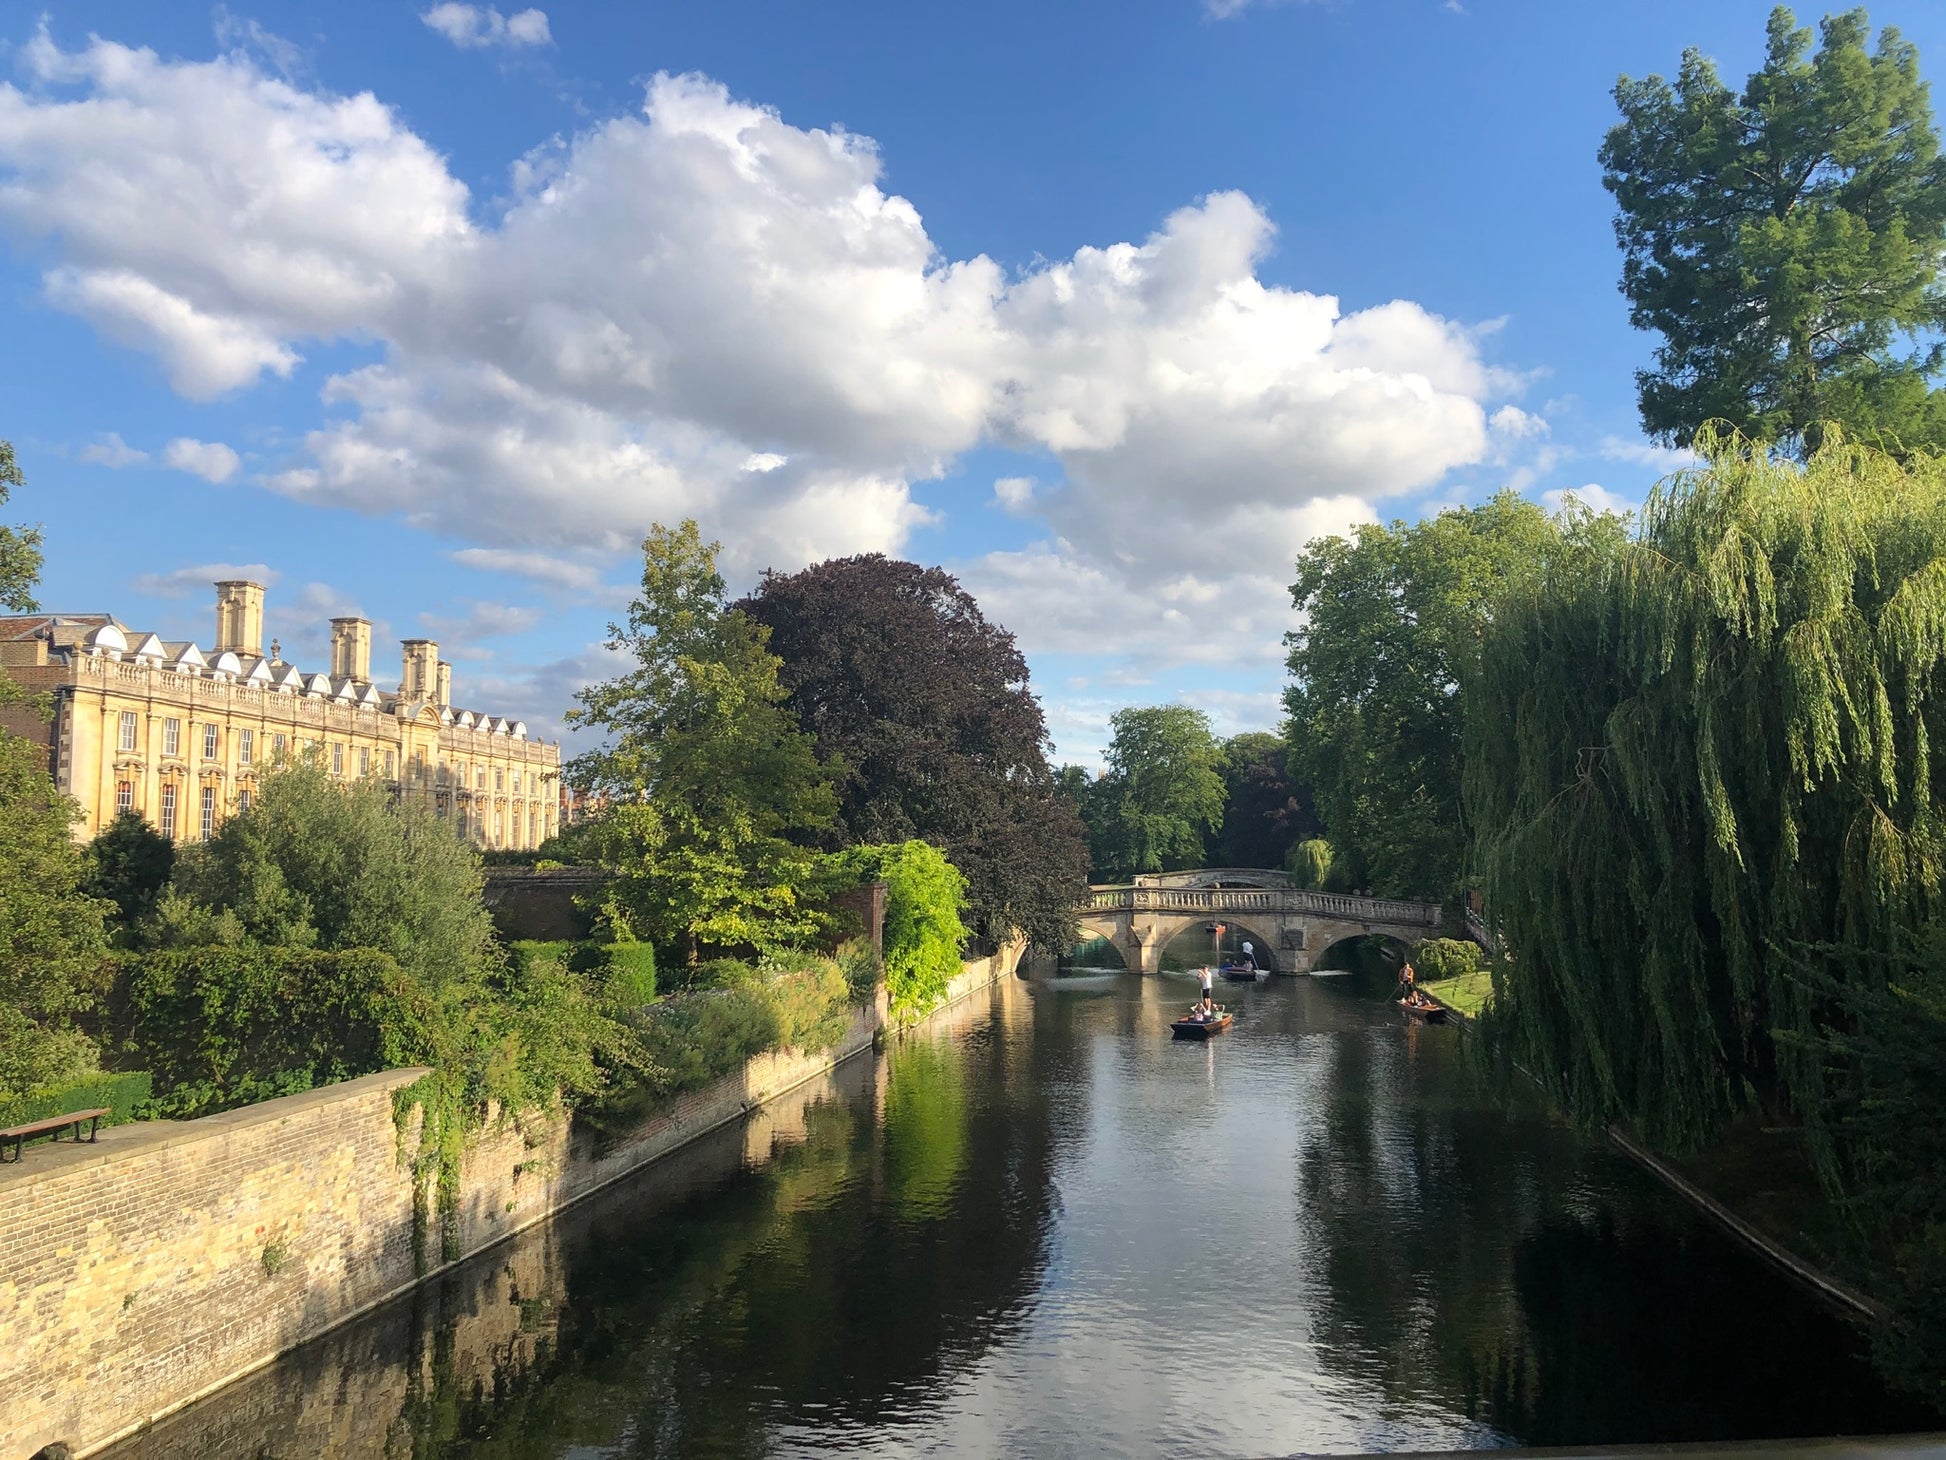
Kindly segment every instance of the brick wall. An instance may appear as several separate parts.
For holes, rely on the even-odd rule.
[[[416,1130],[399,1135],[392,1095],[425,1072],[401,1069],[191,1122],[155,1122],[103,1130],[96,1145],[34,1146],[21,1164],[0,1167],[0,1460],[17,1460],[58,1439],[83,1455],[251,1371],[429,1276],[414,1272],[414,1185],[400,1153],[416,1148]],[[462,1161],[458,1217],[459,1255],[474,1255],[715,1130],[729,1126],[871,1046],[885,1021],[881,1002],[857,1013],[839,1046],[820,1052],[779,1051],[754,1058],[743,1069],[681,1098],[630,1135],[601,1149],[559,1116],[492,1121]],[[397,1406],[375,1393],[307,1419],[311,1425],[357,1429]],[[956,1002],[1012,971],[1019,949],[968,964],[951,989]],[[769,1122],[752,1122],[748,1139],[769,1141]],[[361,1442],[335,1453],[366,1453]]]
[[[412,1181],[400,1163],[391,1093],[424,1073],[405,1069],[193,1122],[154,1122],[105,1130],[95,1145],[36,1147],[0,1175],[0,1458],[25,1457],[53,1439],[89,1448],[268,1359],[413,1281]]]

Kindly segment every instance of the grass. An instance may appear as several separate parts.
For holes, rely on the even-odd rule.
[[[1422,983],[1420,987],[1429,995],[1469,1018],[1479,1014],[1492,992],[1491,974],[1484,969],[1476,972],[1447,979]]]

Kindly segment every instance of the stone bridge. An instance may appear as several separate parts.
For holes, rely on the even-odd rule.
[[[1374,935],[1392,938],[1408,948],[1438,932],[1442,914],[1438,904],[1297,890],[1283,873],[1251,869],[1202,869],[1140,876],[1131,885],[1095,886],[1077,921],[1084,935],[1099,936],[1114,944],[1131,970],[1158,973],[1165,948],[1181,933],[1221,921],[1253,941],[1260,965],[1285,974],[1308,973],[1324,950],[1345,939]]]

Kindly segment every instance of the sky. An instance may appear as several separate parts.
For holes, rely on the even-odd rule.
[[[877,551],[947,567],[1022,644],[1061,759],[1098,764],[1117,707],[1187,701],[1225,734],[1277,724],[1294,557],[1312,537],[1514,491],[1625,509],[1682,460],[1641,437],[1632,384],[1654,341],[1629,327],[1598,151],[1618,74],[1670,73],[1695,45],[1738,81],[1759,62],[1767,4],[1462,0],[990,0],[978,6],[730,1],[520,7],[377,0],[201,6],[60,0],[0,10],[0,420],[29,480],[4,511],[46,528],[42,605],[207,642],[216,577],[268,582],[267,630],[300,665],[324,668],[330,615],[370,616],[377,674],[396,675],[397,639],[431,636],[454,663],[455,700],[561,737],[575,687],[615,672],[605,626],[626,608],[649,524],[698,518],[734,591],[827,557]],[[1912,0],[1872,7],[1930,57],[1946,55],[1946,5]]]

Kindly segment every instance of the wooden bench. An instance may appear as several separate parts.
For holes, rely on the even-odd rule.
[[[88,1142],[94,1142],[100,1119],[112,1113],[107,1107],[68,1113],[0,1130],[0,1163],[18,1162],[22,1159],[24,1140],[52,1132],[54,1140],[58,1140],[60,1131],[72,1127],[76,1143],[81,1140],[80,1126],[85,1122],[89,1125]],[[9,1141],[12,1146],[12,1157],[7,1157],[6,1150]]]

